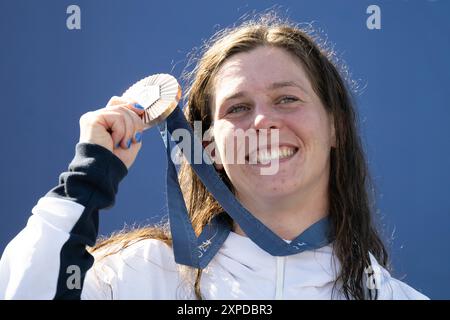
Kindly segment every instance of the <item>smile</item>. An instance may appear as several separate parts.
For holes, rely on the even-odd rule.
[[[246,159],[249,164],[268,164],[272,161],[279,161],[291,158],[298,152],[298,148],[290,146],[281,146],[278,148],[265,148],[261,150],[258,150],[248,155]]]

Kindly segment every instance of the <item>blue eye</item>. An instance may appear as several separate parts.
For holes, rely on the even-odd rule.
[[[236,106],[232,106],[228,111],[228,113],[237,113],[243,111],[249,110],[249,107],[244,105],[234,105]]]
[[[279,103],[286,104],[284,103],[289,103],[299,101],[299,99],[295,97],[291,96],[286,96],[282,98],[279,101]]]

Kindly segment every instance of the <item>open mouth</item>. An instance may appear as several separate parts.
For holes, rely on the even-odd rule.
[[[271,163],[273,161],[280,161],[287,160],[291,158],[298,152],[299,148],[290,146],[281,146],[278,148],[271,148],[269,147],[255,151],[246,156],[246,162],[249,164],[259,164],[263,165]]]

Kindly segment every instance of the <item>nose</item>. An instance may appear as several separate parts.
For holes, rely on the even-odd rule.
[[[264,104],[260,104],[255,107],[255,110],[253,122],[253,126],[256,131],[263,129],[280,129],[282,125],[282,120],[278,114],[273,110],[270,105]]]

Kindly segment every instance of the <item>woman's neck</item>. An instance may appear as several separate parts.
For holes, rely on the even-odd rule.
[[[306,190],[301,194],[292,195],[281,198],[265,198],[261,199],[254,195],[250,197],[238,196],[243,206],[270,229],[280,237],[286,240],[291,240],[295,238],[313,224],[328,215],[329,211],[328,194],[328,188],[318,185],[310,187],[310,190]],[[245,236],[245,232],[235,222],[233,230],[238,234]]]

